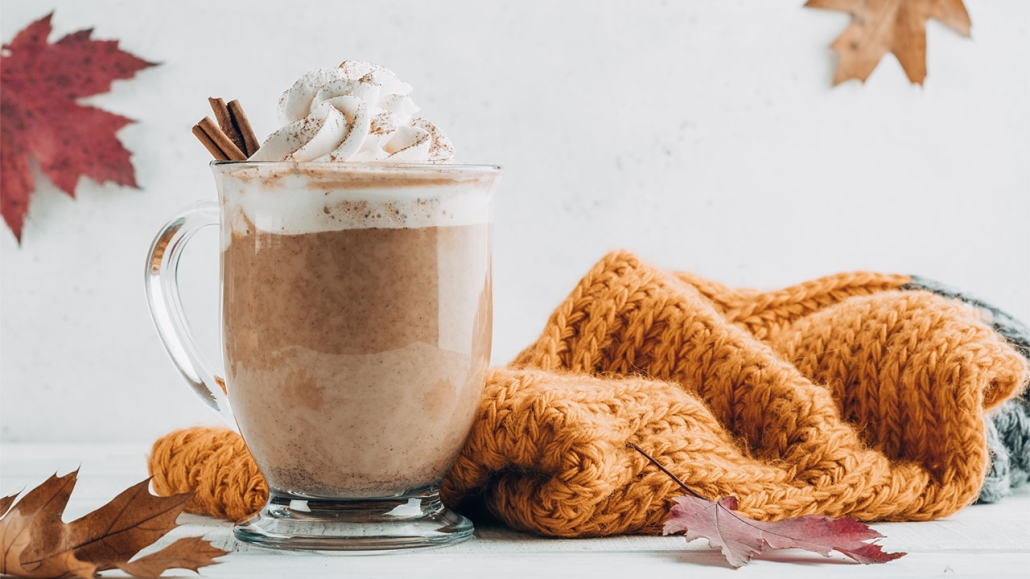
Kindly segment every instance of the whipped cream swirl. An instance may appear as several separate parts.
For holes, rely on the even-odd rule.
[[[248,160],[255,161],[294,161],[337,162],[341,161],[446,162],[454,156],[454,149],[448,137],[429,120],[412,117],[419,109],[408,96],[413,87],[399,80],[391,70],[375,64],[358,61],[345,61],[336,69],[316,69],[305,74],[283,94],[279,102],[279,120],[281,125]]]

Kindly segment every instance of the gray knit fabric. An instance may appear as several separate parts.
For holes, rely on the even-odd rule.
[[[992,449],[998,457],[1003,451],[1007,455],[1001,460],[995,459],[978,499],[981,502],[993,502],[1008,494],[1012,490],[1030,483],[1030,403],[1025,397],[1007,402],[988,418],[997,432],[998,444]]]
[[[985,503],[995,502],[1008,495],[1015,489],[1030,483],[1030,387],[1020,397],[1008,401],[994,411],[986,415],[988,447],[992,457],[992,463],[978,498],[978,502]],[[982,301],[970,297],[935,281],[913,276],[911,282],[902,289],[925,290],[950,298],[958,299],[977,307],[998,333],[1005,337],[1012,346],[1030,360],[1030,329],[1023,323],[1004,312]]]

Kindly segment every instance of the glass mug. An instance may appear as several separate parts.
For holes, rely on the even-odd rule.
[[[490,356],[492,327],[491,234],[493,191],[502,171],[496,166],[430,164],[212,162],[219,201],[194,204],[168,222],[154,240],[147,259],[146,292],[153,319],[165,347],[183,377],[214,411],[240,432],[270,488],[266,507],[233,529],[240,541],[284,549],[371,550],[442,545],[469,538],[473,532],[471,521],[441,505],[437,487],[467,437],[481,395]],[[177,288],[176,270],[184,245],[195,232],[208,225],[220,225],[221,316],[225,379],[218,378],[201,358],[184,316]]]

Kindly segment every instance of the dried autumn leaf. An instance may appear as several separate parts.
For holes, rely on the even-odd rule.
[[[835,550],[861,563],[884,563],[901,557],[906,553],[887,553],[878,545],[866,541],[881,538],[881,534],[854,519],[834,519],[824,516],[810,515],[768,523],[751,520],[737,513],[737,498],[727,497],[716,502],[693,496],[687,495],[676,498],[663,529],[664,534],[683,532],[688,540],[705,537],[712,546],[720,548],[729,563],[736,568],[747,564],[753,556],[769,549],[802,549],[828,556]]]
[[[167,569],[176,568],[188,569],[199,573],[199,568],[207,565],[218,564],[213,559],[227,553],[223,550],[213,547],[209,542],[197,537],[181,538],[162,550],[128,563],[118,563],[116,567],[131,575],[137,577],[157,577]]]
[[[9,509],[14,502],[18,495],[14,494],[0,498],[0,516],[6,514]]]
[[[176,526],[176,519],[193,495],[187,494],[159,497],[149,493],[149,479],[140,482],[121,493],[107,504],[68,525],[68,545],[74,549],[77,557],[97,564],[100,570],[112,568],[116,562],[127,561],[140,550],[151,544]]]
[[[851,24],[831,45],[840,57],[833,81],[834,86],[850,79],[865,81],[884,55],[890,52],[896,56],[910,81],[921,85],[926,75],[926,21],[931,18],[937,19],[965,37],[970,35],[970,20],[962,0],[807,0],[805,7],[851,12],[853,18]]]
[[[140,70],[155,65],[119,49],[117,41],[91,40],[91,30],[82,30],[67,35],[54,43],[47,43],[51,30],[51,14],[29,25],[4,46],[0,64],[0,80],[4,93],[0,109],[0,213],[20,243],[24,220],[34,183],[30,172],[29,155],[34,155],[39,162],[40,168],[58,188],[73,197],[80,176],[87,176],[99,183],[111,181],[124,186],[137,187],[129,153],[116,137],[116,132],[132,121],[97,108],[77,104],[76,99],[107,92],[114,80],[131,78]]]
[[[67,556],[61,556],[61,546],[65,538],[65,531],[61,517],[76,481],[77,470],[62,477],[52,476],[43,483],[25,494],[0,520],[0,572],[23,577],[56,577],[68,572],[91,577],[96,566],[83,565],[64,549]],[[24,551],[58,551],[55,556],[47,559],[28,557],[23,557]]]
[[[77,471],[61,477],[53,476],[24,496],[0,517],[0,572],[21,577],[46,579],[70,575],[91,579],[98,571],[117,568],[137,577],[155,577],[168,568],[194,569],[217,563],[212,559],[227,553],[198,538],[181,539],[162,549],[130,563],[131,558],[175,527],[177,518],[192,495],[187,494],[158,498],[148,492],[149,479],[132,486],[107,504],[77,520],[65,525],[61,518],[76,481]]]

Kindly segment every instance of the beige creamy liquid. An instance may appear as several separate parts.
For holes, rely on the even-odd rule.
[[[250,223],[243,231],[234,231],[223,255],[223,292],[224,339],[230,401],[241,432],[270,486],[276,490],[313,497],[382,497],[438,482],[454,460],[470,428],[481,393],[489,356],[491,334],[489,240],[489,224],[400,228],[349,229],[293,234],[275,234],[256,230]]]

